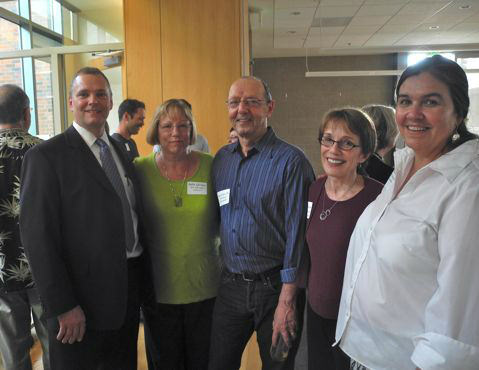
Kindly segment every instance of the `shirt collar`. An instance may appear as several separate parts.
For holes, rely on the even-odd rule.
[[[449,183],[452,183],[462,170],[473,161],[477,161],[479,166],[479,140],[475,139],[474,140],[470,140],[451,151],[444,154],[427,165],[430,169],[439,172],[447,179]],[[405,148],[396,152],[394,156],[396,166],[404,168],[403,163],[412,160],[414,156],[414,152],[411,148],[405,147]]]
[[[90,149],[95,143],[98,138],[93,134],[75,122],[72,123],[74,127],[83,139]],[[101,139],[110,147],[111,145],[105,130],[104,129],[103,135],[99,138]]]
[[[254,142],[253,148],[260,152],[267,148],[268,146],[276,140],[276,136],[273,129],[272,128],[268,126],[267,129],[266,133],[255,143]],[[231,144],[227,145],[226,148],[228,150],[232,153],[236,151],[240,151],[241,149],[240,144],[238,139],[238,142]]]

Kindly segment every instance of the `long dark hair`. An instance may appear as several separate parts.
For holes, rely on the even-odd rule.
[[[443,83],[447,86],[454,105],[455,112],[460,119],[460,122],[455,132],[459,137],[455,139],[451,136],[446,145],[450,151],[467,141],[478,138],[478,136],[470,132],[466,126],[466,122],[470,104],[468,92],[468,82],[466,74],[462,68],[455,62],[439,55],[435,55],[420,62],[407,68],[400,77],[396,87],[396,101],[401,86],[407,78],[418,75],[424,72],[428,72],[435,78]]]

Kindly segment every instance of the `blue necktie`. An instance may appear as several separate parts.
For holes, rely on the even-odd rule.
[[[120,176],[118,169],[110,151],[109,146],[101,139],[97,139],[96,142],[100,149],[100,159],[102,163],[102,167],[115,190],[121,200],[123,212],[124,220],[125,238],[127,251],[131,252],[133,249],[135,240],[130,206],[123,183]]]

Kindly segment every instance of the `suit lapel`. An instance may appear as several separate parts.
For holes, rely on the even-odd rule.
[[[80,135],[72,125],[65,132],[67,144],[72,148],[73,155],[76,157],[77,163],[85,168],[86,171],[90,173],[91,177],[97,181],[109,191],[116,194],[114,189],[98,161],[95,157],[91,150]]]

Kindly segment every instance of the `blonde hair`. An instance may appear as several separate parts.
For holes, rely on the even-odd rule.
[[[178,111],[186,117],[189,121],[191,125],[190,140],[189,145],[196,143],[197,133],[196,124],[190,107],[184,99],[169,99],[160,105],[157,109],[150,125],[148,128],[146,136],[146,140],[148,144],[153,145],[159,144],[158,129],[159,124],[161,119],[167,115],[171,114],[172,111]]]

